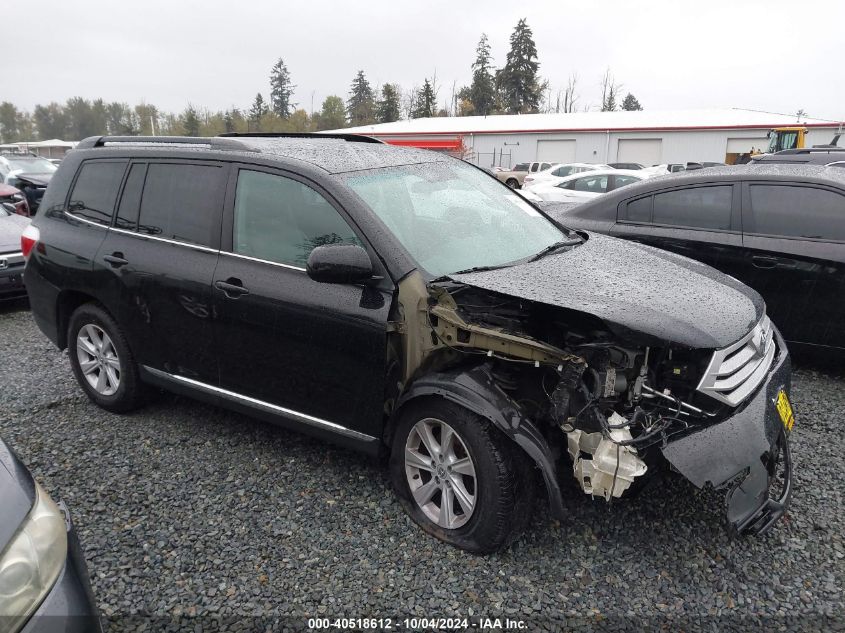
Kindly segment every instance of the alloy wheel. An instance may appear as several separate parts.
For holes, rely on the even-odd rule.
[[[414,425],[407,438],[404,454],[406,478],[414,500],[427,518],[442,528],[455,529],[465,525],[472,515],[477,501],[477,486],[475,466],[463,440],[453,428],[443,421],[433,418],[425,418]]]
[[[77,335],[77,357],[82,374],[90,386],[99,394],[105,396],[114,395],[119,387],[120,381],[120,361],[115,347],[111,338],[102,328],[94,324],[85,324],[79,331]]]

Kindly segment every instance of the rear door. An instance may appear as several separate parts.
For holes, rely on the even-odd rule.
[[[380,286],[315,283],[304,270],[308,256],[315,246],[339,243],[366,244],[338,204],[315,184],[290,173],[242,165],[232,177],[226,215],[225,246],[214,279],[215,337],[219,354],[221,387],[241,402],[248,397],[257,407],[291,417],[318,429],[337,431],[336,425],[375,437],[380,436],[384,406],[388,315],[393,287],[385,278]],[[375,266],[379,266],[376,256],[370,254]]]
[[[615,236],[633,240],[677,253],[705,263],[734,276],[741,270],[743,257],[740,218],[740,188],[738,184],[721,183],[689,186],[661,191],[625,200],[618,207],[618,219],[611,232]]]
[[[216,385],[218,378],[213,340],[211,283],[219,252],[220,230],[228,166],[218,162],[150,161],[133,161],[127,173],[113,224],[96,257],[104,290],[140,364],[172,374]]]
[[[748,181],[743,186],[743,237],[747,252],[745,268],[749,283],[765,297],[768,312],[787,340],[803,343],[833,346],[845,348],[845,221],[845,193],[837,188],[803,183]]]

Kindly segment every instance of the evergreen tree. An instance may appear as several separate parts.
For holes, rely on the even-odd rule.
[[[469,90],[468,99],[472,104],[474,114],[485,115],[492,113],[495,103],[495,85],[493,73],[491,51],[486,34],[482,35],[477,47],[477,57],[472,66],[473,74],[473,79]]]
[[[436,108],[436,95],[433,87],[430,81],[426,78],[423,86],[418,92],[415,98],[415,105],[410,118],[423,118],[435,116]]]
[[[363,70],[359,70],[351,85],[350,90],[349,97],[347,101],[347,113],[350,126],[355,126],[371,124],[375,121],[375,100],[373,91],[369,83],[365,77]]]
[[[16,106],[9,102],[0,103],[0,142],[9,143],[21,140],[19,137],[19,124],[20,114]]]
[[[261,93],[258,93],[249,112],[249,121],[253,123],[258,124],[263,116],[268,113],[268,108]]]
[[[377,104],[376,118],[379,123],[387,123],[399,120],[401,115],[400,110],[400,94],[398,86],[388,83],[382,87],[381,98]]]
[[[59,104],[53,102],[46,106],[36,105],[33,114],[33,119],[39,140],[46,140],[54,138],[62,139],[67,137],[67,131],[66,118],[62,108]]]
[[[346,115],[344,103],[340,96],[330,95],[324,100],[321,111],[316,116],[316,129],[320,131],[325,130],[332,130],[344,128],[346,125]]]
[[[537,112],[540,104],[543,88],[538,79],[538,70],[537,51],[532,32],[525,19],[520,19],[510,38],[510,50],[507,55],[505,66],[496,73],[496,84],[505,110],[509,113],[530,113]]]
[[[156,135],[160,134],[160,126],[158,122],[160,113],[155,105],[142,103],[135,106],[134,111],[140,134],[149,135]]]
[[[184,135],[194,137],[199,136],[200,122],[196,109],[189,103],[182,116],[182,126]]]
[[[270,79],[271,92],[270,97],[271,108],[274,113],[283,118],[288,118],[297,104],[293,103],[291,99],[296,86],[292,84],[289,72],[281,57],[277,62],[271,70]]]
[[[616,82],[608,67],[601,81],[602,90],[602,104],[601,111],[616,111],[618,104],[618,97],[622,86]]]
[[[632,93],[628,93],[622,102],[621,109],[627,111],[639,111],[643,110],[643,109],[640,103]]]
[[[223,120],[225,133],[231,133],[235,132],[235,122],[233,112],[227,109],[223,116]]]

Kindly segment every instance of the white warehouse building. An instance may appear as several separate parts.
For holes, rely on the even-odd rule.
[[[755,149],[765,151],[768,143],[767,132],[773,128],[799,126],[807,129],[806,146],[829,143],[839,127],[837,123],[805,117],[798,121],[796,117],[739,109],[710,109],[706,110],[589,112],[428,118],[407,120],[343,129],[334,132],[367,134],[392,144],[420,147],[453,153],[479,165],[510,167],[521,162],[531,161],[605,163],[635,162],[645,165],[710,161],[733,163],[737,156]]]

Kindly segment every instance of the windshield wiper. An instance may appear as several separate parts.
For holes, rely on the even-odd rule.
[[[546,255],[565,247],[570,246],[576,246],[582,244],[584,240],[579,239],[577,240],[560,241],[554,243],[543,249],[528,260],[530,262],[540,259]]]
[[[501,269],[512,266],[514,264],[499,264],[501,265],[477,266],[449,273],[449,275],[466,274],[471,273],[488,271]]]

